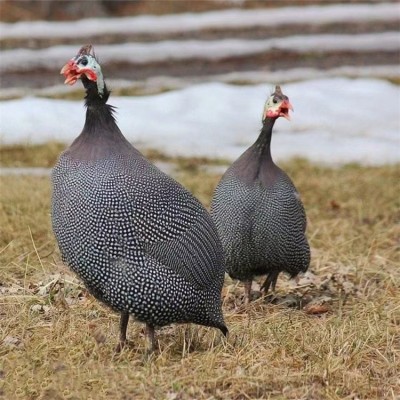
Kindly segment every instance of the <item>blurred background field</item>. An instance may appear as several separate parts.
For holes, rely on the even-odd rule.
[[[236,0],[228,1],[0,1],[0,310],[0,399],[20,399],[400,399],[400,341],[400,169],[400,7],[398,2],[368,1],[258,1]],[[296,281],[279,278],[276,296],[266,300],[257,297],[251,305],[244,308],[241,285],[227,278],[223,293],[224,309],[231,336],[225,341],[214,330],[196,326],[172,326],[159,331],[159,350],[149,361],[144,358],[145,343],[141,325],[132,322],[127,331],[133,343],[119,357],[113,354],[119,318],[93,299],[61,261],[50,226],[50,170],[60,152],[78,135],[84,123],[83,91],[81,86],[65,87],[58,70],[85,43],[93,43],[112,93],[110,104],[118,106],[117,120],[124,134],[150,159],[185,185],[208,207],[214,188],[225,168],[258,136],[262,106],[274,85],[279,83],[295,107],[291,122],[277,121],[271,152],[293,180],[301,194],[308,216],[308,235],[312,249],[311,271]]]
[[[264,101],[276,84],[281,84],[294,106],[293,123],[278,120],[274,142],[274,153],[277,161],[299,156],[323,164],[341,164],[352,162],[370,165],[392,164],[399,161],[399,56],[400,52],[399,5],[395,2],[324,2],[280,2],[281,7],[274,7],[272,2],[222,1],[200,2],[35,2],[38,15],[47,12],[46,20],[31,20],[30,2],[3,2],[7,16],[25,12],[24,21],[1,23],[0,104],[1,125],[0,140],[1,145],[41,144],[51,141],[70,143],[82,127],[82,92],[79,86],[65,87],[59,74],[60,68],[82,44],[92,42],[100,59],[107,82],[114,93],[112,104],[118,107],[118,122],[125,135],[141,149],[159,149],[171,156],[201,156],[233,160],[252,142],[260,126],[260,116]],[[157,4],[159,12],[150,15],[143,12]],[[89,4],[94,5],[90,18],[84,11]],[[194,10],[208,7],[208,11],[190,12],[191,3]],[[87,19],[71,20],[79,12]],[[139,14],[122,14],[135,9]],[[167,13],[168,7],[176,13]],[[53,16],[63,21],[53,21]]]

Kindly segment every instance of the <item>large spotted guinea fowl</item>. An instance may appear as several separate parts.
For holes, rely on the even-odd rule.
[[[196,198],[178,183],[153,165],[127,141],[116,124],[112,106],[106,104],[110,94],[104,81],[101,69],[91,46],[82,47],[77,55],[66,64],[60,72],[66,77],[65,83],[73,84],[80,78],[86,90],[86,120],[82,131],[72,144],[60,157],[53,171],[52,220],[53,228],[64,262],[81,278],[88,289],[96,298],[120,313],[120,340],[116,350],[120,351],[126,342],[126,333],[129,315],[146,324],[147,335],[150,340],[150,351],[154,350],[155,342],[154,329],[171,323],[192,323],[219,328],[226,336],[227,330],[223,318],[221,304],[221,293],[224,276],[223,250],[215,226],[206,210]]]
[[[268,275],[261,289],[266,295],[271,285],[274,290],[280,272],[286,272],[292,277],[307,270],[310,262],[310,249],[305,235],[306,223],[306,215],[298,193],[289,176],[273,162],[270,146],[273,126],[279,117],[289,118],[289,111],[292,107],[287,96],[283,94],[278,85],[274,92],[266,102],[262,119],[263,125],[257,141],[235,161],[224,174],[215,191],[210,212],[216,224],[224,248],[227,271],[232,278],[241,280],[245,285],[245,303],[251,301],[251,289],[252,281],[255,276]]]

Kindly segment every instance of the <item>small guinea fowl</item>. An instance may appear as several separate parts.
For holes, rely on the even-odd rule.
[[[287,96],[283,94],[278,85],[275,91],[266,102],[262,118],[263,126],[257,141],[235,161],[224,174],[215,191],[211,208],[212,217],[215,222],[224,248],[227,271],[232,278],[241,280],[245,285],[245,303],[251,300],[251,286],[254,276],[268,275],[261,289],[266,295],[271,285],[274,291],[279,272],[286,272],[292,277],[307,270],[310,262],[310,249],[305,235],[306,225],[306,215],[298,193],[290,178],[272,160],[270,147],[273,125],[280,116],[289,119],[289,111],[292,107]]]
[[[154,350],[154,328],[173,323],[192,323],[219,328],[226,336],[227,330],[223,318],[221,304],[221,293],[224,276],[223,250],[215,226],[206,210],[192,194],[153,165],[125,139],[114,119],[112,106],[106,104],[110,94],[105,84],[100,67],[90,45],[82,48],[77,55],[66,64],[60,72],[66,76],[65,82],[72,85],[80,78],[86,90],[86,120],[82,132],[60,157],[53,171],[52,219],[53,229],[64,261],[81,278],[88,289],[95,297],[121,314],[119,351],[126,344],[126,332],[129,315],[146,324],[147,332],[151,346],[150,350]]]

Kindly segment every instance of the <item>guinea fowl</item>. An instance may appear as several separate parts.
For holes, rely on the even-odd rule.
[[[305,235],[306,225],[306,215],[297,190],[288,175],[272,161],[270,146],[273,126],[279,117],[289,118],[289,111],[292,107],[287,96],[283,94],[278,85],[265,104],[262,121],[263,125],[259,136],[255,143],[242,154],[229,168],[224,174],[215,191],[211,207],[211,213],[223,245],[227,271],[232,278],[241,280],[245,285],[245,303],[251,301],[251,289],[252,281],[255,276],[268,275],[262,287],[265,296],[272,285],[274,291],[279,273],[286,272],[292,277],[307,270],[310,262],[310,249]]]
[[[126,342],[126,333],[129,315],[145,323],[152,351],[155,345],[154,329],[172,323],[192,323],[219,328],[225,336],[228,332],[223,319],[221,304],[221,293],[224,276],[223,250],[215,226],[206,210],[195,197],[178,183],[149,162],[144,156],[127,141],[117,126],[113,113],[113,107],[106,104],[110,94],[104,81],[101,68],[92,50],[92,45],[84,46],[60,71],[66,78],[65,82],[72,85],[80,78],[86,90],[86,118],[83,130],[68,149],[61,155],[53,171],[52,220],[53,228],[64,262],[81,278],[88,289],[96,298],[121,314],[120,327],[120,340],[116,350],[121,350]]]

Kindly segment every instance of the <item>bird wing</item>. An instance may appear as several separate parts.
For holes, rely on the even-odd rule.
[[[144,245],[145,251],[163,264],[174,270],[188,281],[194,286],[203,289],[215,285],[222,284],[221,279],[223,268],[222,253],[219,249],[219,245],[212,229],[205,229],[206,225],[209,221],[204,220],[200,223],[201,219],[194,223],[184,232],[179,236],[173,239],[166,240]]]
[[[119,191],[118,198],[122,199],[122,205],[129,213],[129,228],[134,236],[138,239],[145,252],[183,277],[197,288],[205,288],[213,284],[222,284],[223,276],[223,254],[216,230],[206,210],[194,196],[174,180],[154,167],[146,174],[139,177],[135,176],[119,176],[116,183]],[[121,179],[123,184],[117,184]]]

